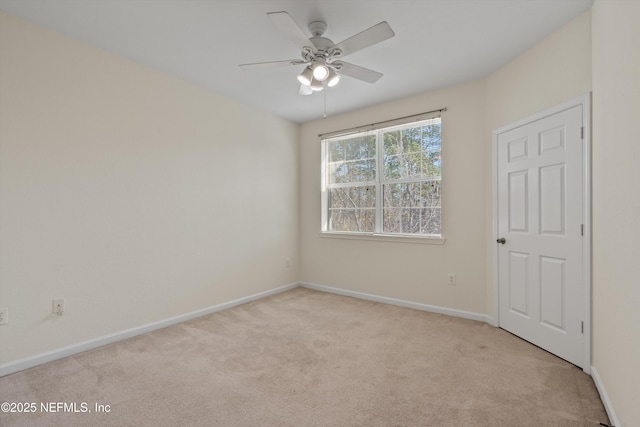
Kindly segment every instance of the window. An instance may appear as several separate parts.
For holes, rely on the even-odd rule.
[[[322,206],[323,231],[338,233],[379,234],[441,237],[441,121],[439,117],[418,122],[330,138],[322,140],[323,177]]]

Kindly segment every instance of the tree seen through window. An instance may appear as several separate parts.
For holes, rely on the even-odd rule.
[[[442,156],[441,119],[435,118],[421,122],[324,140],[326,190],[323,195],[326,199],[326,231],[369,233],[425,235],[436,236],[441,235],[441,178]]]

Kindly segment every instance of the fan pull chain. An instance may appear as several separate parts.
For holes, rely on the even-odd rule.
[[[323,91],[324,106],[324,110],[323,119],[326,119],[327,116],[326,111],[326,96],[327,88],[325,87]],[[324,83],[323,81],[323,86],[325,86]]]

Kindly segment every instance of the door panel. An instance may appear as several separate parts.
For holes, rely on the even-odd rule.
[[[540,133],[540,154],[554,150],[564,148],[564,126],[560,126],[558,127],[546,130]]]
[[[519,171],[509,174],[509,185],[508,189],[509,195],[509,211],[508,215],[509,221],[509,230],[512,232],[526,232],[528,228],[528,210],[527,206],[528,196],[528,176],[527,171]]]
[[[528,298],[529,288],[528,283],[529,277],[528,273],[529,255],[521,253],[509,252],[509,309],[513,312],[528,318]]]
[[[563,235],[565,231],[565,168],[564,164],[541,167],[540,172],[540,234],[548,234]]]
[[[519,140],[510,141],[508,144],[508,158],[510,162],[511,162],[527,158],[528,148],[528,138],[523,138]]]
[[[499,326],[577,365],[582,366],[583,354],[582,322],[584,318],[583,263],[581,225],[583,221],[583,175],[582,106],[578,105],[560,112],[497,134],[498,232],[506,240],[498,249]]]
[[[565,291],[565,260],[543,256],[540,259],[541,308],[540,319],[543,324],[561,331],[565,331],[566,302]]]

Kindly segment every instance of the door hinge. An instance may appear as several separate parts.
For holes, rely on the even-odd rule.
[[[582,126],[580,131],[581,137],[581,139],[584,139],[584,126]]]
[[[581,236],[584,236],[584,224],[581,224],[580,230]]]
[[[581,333],[584,334],[584,321],[581,321]]]

